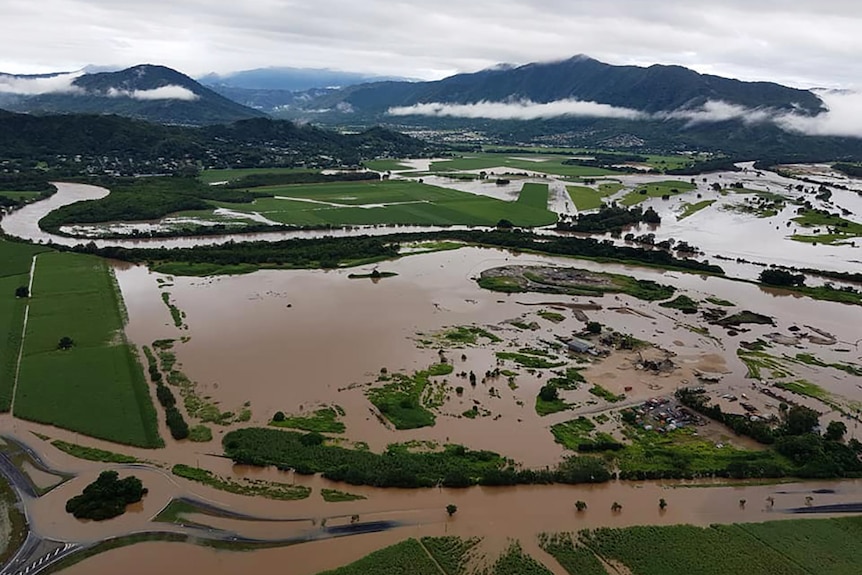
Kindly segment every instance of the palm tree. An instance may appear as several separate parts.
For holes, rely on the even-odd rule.
[[[587,506],[586,502],[585,502],[581,500],[577,500],[575,504],[576,509],[578,512],[582,512],[586,510]]]
[[[621,504],[615,501],[612,505],[611,508],[612,512],[616,513],[620,512],[622,508]]]
[[[665,510],[666,506],[667,508],[667,503],[665,499],[664,498],[660,498],[659,502],[659,506],[661,510]]]

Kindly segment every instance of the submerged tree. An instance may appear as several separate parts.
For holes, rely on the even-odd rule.
[[[452,516],[456,513],[458,509],[456,505],[452,504],[448,504],[446,507],[447,514],[451,517]]]
[[[575,504],[576,509],[578,512],[582,512],[586,510],[587,506],[586,502],[585,502],[581,500],[577,500]]]

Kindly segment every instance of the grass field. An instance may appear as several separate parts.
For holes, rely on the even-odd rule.
[[[661,181],[641,186],[629,193],[622,199],[621,203],[626,206],[632,206],[642,202],[650,198],[658,198],[667,195],[671,196],[695,189],[695,185],[689,182],[679,181]],[[640,192],[645,191],[645,193]]]
[[[248,175],[269,174],[286,174],[302,172],[312,172],[317,171],[303,168],[243,168],[239,169],[214,169],[202,171],[198,178],[202,182],[208,184],[235,180]]]
[[[530,202],[509,202],[459,191],[402,180],[375,182],[343,182],[307,185],[277,186],[260,189],[278,197],[257,199],[253,204],[238,204],[220,203],[219,206],[242,212],[256,212],[276,222],[295,225],[369,225],[378,224],[433,225],[495,225],[500,219],[507,219],[517,226],[529,227],[553,224],[557,215],[538,205],[539,192],[529,191]]]
[[[402,542],[375,552],[351,564],[332,571],[328,571],[319,575],[441,575],[440,571],[419,542],[414,539],[409,539]]]
[[[430,172],[448,172],[462,170],[484,170],[500,168],[505,168],[511,171],[529,171],[567,177],[587,177],[600,176],[617,173],[601,168],[562,164],[568,157],[557,155],[544,156],[540,155],[531,155],[527,158],[497,154],[489,154],[482,153],[466,155],[456,159],[433,162],[430,167]]]
[[[683,209],[679,215],[678,220],[684,219],[694,214],[703,209],[707,208],[716,202],[716,200],[702,200],[704,201],[697,202],[693,204],[689,203],[684,204]]]
[[[411,169],[410,167],[404,164],[400,160],[392,159],[382,159],[380,160],[375,160],[364,162],[365,167],[371,170],[382,172],[389,171],[402,171]]]
[[[517,203],[521,205],[539,209],[547,209],[549,190],[547,184],[535,183],[524,183],[518,198]]]
[[[19,287],[28,285],[32,258],[35,254],[47,251],[46,247],[10,242],[0,239],[0,411],[8,411],[10,407],[18,356],[20,347],[24,316],[27,300],[15,297],[15,290]]]
[[[33,199],[39,196],[42,192],[30,191],[0,191],[0,197],[4,197],[13,200],[26,200]]]
[[[599,190],[584,186],[567,186],[567,190],[572,201],[579,212],[600,208],[603,203],[603,198],[616,192],[618,189],[607,188],[601,189],[606,185],[602,185]]]
[[[85,255],[53,252],[40,255],[37,261],[14,412],[16,416],[57,426],[115,442],[146,447],[162,445],[157,430],[156,415],[141,367],[134,352],[124,339],[122,303],[109,267],[103,260]],[[70,337],[75,344],[68,350],[57,349],[61,337]]]

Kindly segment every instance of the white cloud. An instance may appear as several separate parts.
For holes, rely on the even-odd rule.
[[[190,90],[184,87],[176,85],[168,85],[157,88],[146,90],[122,90],[114,88],[110,88],[106,94],[108,97],[127,97],[139,100],[176,100],[193,101],[199,99],[199,96]]]
[[[827,110],[815,116],[770,108],[750,108],[721,101],[709,101],[699,108],[687,108],[650,114],[631,109],[615,107],[604,104],[567,99],[546,103],[535,103],[530,101],[508,102],[481,102],[468,104],[424,103],[406,107],[391,108],[387,113],[397,116],[414,115],[504,120],[529,120],[559,117],[588,117],[636,120],[684,120],[687,127],[699,124],[738,120],[747,124],[771,122],[786,131],[815,136],[841,136],[862,138],[862,93],[850,92],[818,92]]]
[[[80,88],[72,84],[74,80],[85,73],[82,71],[44,77],[31,77],[25,78],[8,75],[0,74],[0,93],[5,93],[23,95],[37,95],[55,93],[68,93],[83,92]]]
[[[827,108],[827,112],[814,116],[807,116],[795,114],[785,114],[773,118],[777,125],[788,131],[799,132],[807,135],[820,136],[841,136],[862,138],[862,93],[852,92],[818,92],[819,95]]]
[[[760,123],[768,121],[776,116],[776,110],[771,108],[759,108],[753,109],[742,106],[721,101],[709,101],[699,108],[677,110],[665,113],[657,113],[653,117],[659,119],[674,119],[687,120],[689,126],[702,123],[710,123],[734,120],[739,120],[747,124]]]
[[[388,110],[388,114],[396,116],[417,115],[443,117],[480,118],[501,120],[508,119],[527,120],[567,116],[636,119],[644,119],[648,114],[635,110],[607,105],[594,102],[566,99],[545,103],[537,103],[527,100],[515,102],[491,102],[483,101],[476,103],[465,104],[423,103],[405,107],[395,107]]]

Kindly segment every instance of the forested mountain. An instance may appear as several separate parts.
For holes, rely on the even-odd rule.
[[[764,107],[815,114],[822,110],[822,101],[812,92],[765,82],[748,82],[702,74],[680,66],[655,65],[647,67],[609,65],[584,56],[578,56],[564,61],[528,64],[518,67],[500,67],[469,74],[460,74],[433,82],[380,82],[349,87],[309,102],[309,108],[322,108],[344,103],[357,114],[381,114],[392,107],[434,102],[453,104],[523,100],[544,103],[567,99],[595,102],[650,113],[700,107],[708,101],[720,101],[751,108]]]
[[[0,83],[5,84],[0,105],[7,110],[37,114],[113,114],[165,124],[198,125],[216,124],[263,116],[262,112],[248,108],[216,93],[183,74],[164,66],[141,65],[116,72],[104,72],[89,74],[60,74],[52,76],[22,76],[0,75]]]

